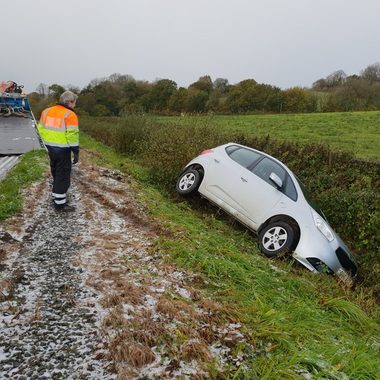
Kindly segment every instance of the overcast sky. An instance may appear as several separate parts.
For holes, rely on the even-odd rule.
[[[1,51],[0,56],[0,80],[12,80],[24,85],[27,92],[34,91],[39,83],[85,86],[93,79],[106,77],[114,73],[128,74],[139,80],[173,79],[179,86],[186,87],[204,75],[210,75],[212,79],[227,78],[232,85],[248,78],[284,88],[299,86],[310,87],[315,80],[326,76],[337,70],[344,70],[348,75],[356,74],[369,65],[380,61],[380,0],[59,0],[0,0]]]

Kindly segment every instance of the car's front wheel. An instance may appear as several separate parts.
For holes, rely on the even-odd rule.
[[[283,254],[288,253],[292,248],[294,242],[295,236],[295,232],[292,226],[286,222],[280,221],[271,223],[262,229],[259,234],[259,246],[261,251],[268,257],[274,257]]]
[[[181,175],[177,181],[176,188],[176,190],[180,195],[185,196],[193,194],[196,192],[200,184],[201,180],[201,176],[199,172],[197,170],[193,169],[189,169],[182,173]]]

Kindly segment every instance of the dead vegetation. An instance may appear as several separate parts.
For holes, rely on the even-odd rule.
[[[131,366],[139,368],[152,362],[156,359],[154,354],[148,345],[130,339],[129,332],[125,333],[121,333],[111,340],[109,344],[110,355],[113,361],[118,364],[122,364],[125,362]]]

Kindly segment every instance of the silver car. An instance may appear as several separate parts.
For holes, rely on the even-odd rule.
[[[259,249],[270,258],[293,251],[293,257],[311,271],[334,273],[347,283],[357,276],[357,263],[349,249],[328,223],[324,215],[310,200],[304,187],[296,176],[282,162],[263,152],[235,143],[229,143],[224,145],[204,151],[186,165],[178,179],[176,189],[179,194],[185,196],[199,192],[201,196],[207,199],[231,215],[258,235]]]

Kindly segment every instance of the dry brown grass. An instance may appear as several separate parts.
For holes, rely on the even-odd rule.
[[[141,367],[148,364],[154,362],[155,356],[151,349],[148,346],[141,343],[130,340],[129,332],[128,334],[120,333],[110,342],[109,347],[110,353],[112,358],[116,363],[125,362],[135,367]]]
[[[142,318],[139,314],[139,318],[133,329],[132,334],[134,340],[150,347],[152,347],[156,345],[159,337],[166,331],[165,324],[160,321],[154,321],[151,319]]]
[[[102,327],[105,328],[109,327],[116,328],[120,328],[126,325],[127,321],[124,318],[124,312],[123,308],[119,305],[119,306],[112,308],[104,318],[103,317],[102,323]]]
[[[209,362],[213,359],[211,354],[208,349],[207,343],[205,341],[198,339],[190,339],[181,346],[180,351],[180,356],[182,360],[190,361],[194,359],[199,360],[203,362]]]
[[[185,324],[180,324],[177,326],[177,330],[184,336],[194,338],[199,338],[199,334],[198,333],[196,329],[195,331],[195,324],[191,323],[187,323]]]
[[[218,377],[210,377],[207,373],[206,375],[202,374],[194,374],[196,375],[191,375],[190,380],[206,380],[211,378],[214,379],[214,378],[218,380],[227,379],[223,376],[224,377],[220,377],[218,374]]]
[[[192,307],[183,301],[179,300],[173,300],[169,299],[166,295],[162,295],[159,299],[156,307],[157,311],[172,318],[180,320],[187,320],[195,317],[195,313]]]
[[[101,278],[105,280],[111,280],[115,281],[119,279],[125,272],[123,269],[119,268],[115,269],[111,268],[104,268],[106,269],[101,269],[99,273],[100,273]]]
[[[207,299],[204,299],[199,301],[198,307],[202,309],[203,309],[203,313],[200,313],[199,318],[202,321],[209,324],[219,324],[223,322],[223,319],[225,319],[227,310],[226,310],[219,304],[211,300]]]
[[[124,302],[129,303],[133,305],[142,304],[143,302],[143,298],[146,293],[146,291],[145,287],[137,286],[130,282],[126,282],[126,281],[122,279],[118,279],[115,283],[115,289],[123,300]]]
[[[118,365],[120,366],[117,366],[117,380],[132,380],[136,379],[136,375],[135,371],[129,370],[131,369],[126,368],[122,365]]]
[[[173,318],[175,318],[179,316],[179,314],[180,310],[178,310],[172,300],[162,296],[159,300],[156,306],[157,311],[165,315],[167,315]]]
[[[85,282],[86,284],[87,285],[93,288],[98,291],[102,291],[104,288],[104,283],[96,278],[88,277]]]
[[[118,293],[112,292],[114,293],[110,293],[103,297],[100,303],[103,307],[108,308],[114,307],[122,304],[123,303],[123,299]]]
[[[214,331],[213,330],[211,325],[207,324],[208,325],[204,325],[201,329],[198,330],[199,334],[202,339],[210,344],[215,341],[216,337],[216,335]]]
[[[150,328],[143,330],[136,330],[133,332],[133,336],[136,341],[144,345],[150,347],[152,347],[156,344],[157,340],[158,332],[154,329]]]
[[[101,242],[98,246],[106,250],[115,250],[121,247],[119,243],[114,241],[109,241],[113,238],[109,237],[107,238],[110,240],[102,241]]]

